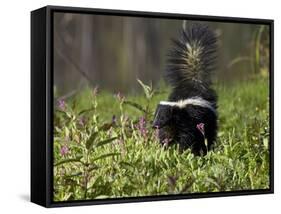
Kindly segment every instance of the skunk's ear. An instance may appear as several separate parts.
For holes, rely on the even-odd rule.
[[[166,105],[164,105],[158,104],[154,117],[153,126],[155,128],[161,128],[165,126],[171,120],[172,116],[172,110],[173,112],[172,106]]]

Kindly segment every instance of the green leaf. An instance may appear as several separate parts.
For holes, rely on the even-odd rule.
[[[97,136],[98,132],[94,132],[86,142],[86,149],[89,150],[91,149],[94,143]]]
[[[65,178],[70,178],[78,176],[83,175],[83,172],[76,172],[69,175],[66,175]],[[100,168],[98,166],[94,165],[87,170],[88,172],[88,173],[94,170]]]
[[[107,144],[112,142],[116,139],[118,138],[116,137],[115,137],[102,141],[98,142],[95,146],[95,147],[99,147]]]
[[[140,104],[130,101],[124,101],[124,104],[126,104],[135,108],[145,113],[146,113],[146,111]]]
[[[116,156],[116,155],[120,155],[120,153],[107,153],[109,154],[105,154],[93,159],[91,162],[95,162],[95,161],[109,157]]]
[[[82,164],[81,159],[83,156],[79,156],[75,158],[65,159],[54,164],[54,166],[58,166],[66,163],[77,162],[81,162]]]

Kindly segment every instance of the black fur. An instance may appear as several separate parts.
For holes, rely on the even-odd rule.
[[[183,107],[166,105],[159,104],[156,111],[153,126],[159,129],[159,138],[161,143],[166,145],[171,144],[178,143],[181,150],[189,148],[195,155],[206,154],[208,150],[212,148],[217,134],[217,96],[215,92],[211,87],[212,79],[211,75],[214,69],[217,50],[217,39],[214,33],[207,26],[199,24],[194,24],[182,31],[181,36],[178,40],[173,40],[174,46],[170,51],[168,55],[167,67],[165,75],[166,80],[172,87],[172,92],[167,100],[171,102],[176,102],[190,98],[199,97],[209,103],[212,108],[189,104]],[[198,124],[204,125],[204,132],[200,131]]]

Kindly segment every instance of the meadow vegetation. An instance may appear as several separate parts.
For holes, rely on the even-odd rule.
[[[219,128],[217,140],[214,149],[205,156],[195,156],[188,150],[180,153],[176,145],[164,149],[159,143],[157,137],[157,130],[151,128],[155,108],[160,100],[166,100],[170,90],[162,85],[158,90],[139,81],[143,92],[136,96],[109,93],[98,89],[85,89],[68,100],[60,99],[55,101],[54,114],[53,173],[54,201],[64,201],[156,195],[196,193],[262,189],[269,189],[269,79],[262,77],[228,86],[216,85],[218,96]]]

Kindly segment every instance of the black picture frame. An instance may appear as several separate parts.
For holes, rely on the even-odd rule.
[[[204,16],[198,15],[174,14],[167,13],[147,12],[84,8],[53,6],[47,6],[31,12],[31,202],[47,207],[54,207],[101,204],[154,201],[198,198],[230,196],[262,194],[274,193],[274,145],[273,141],[274,115],[273,103],[274,91],[273,80],[274,60],[274,21],[266,19],[257,19],[230,17]],[[53,202],[52,198],[53,186],[53,173],[52,168],[53,164],[52,160],[53,156],[52,130],[53,126],[52,122],[53,108],[53,64],[54,59],[53,50],[53,45],[54,41],[53,36],[53,16],[54,12],[65,12],[87,14],[93,14],[123,16],[141,17],[196,20],[218,22],[244,23],[255,24],[264,24],[269,26],[270,32],[270,148],[270,185],[269,189],[263,190],[252,190],[210,193],[197,193],[178,195],[153,196],[122,198],[108,199],[85,201],[61,202]]]

